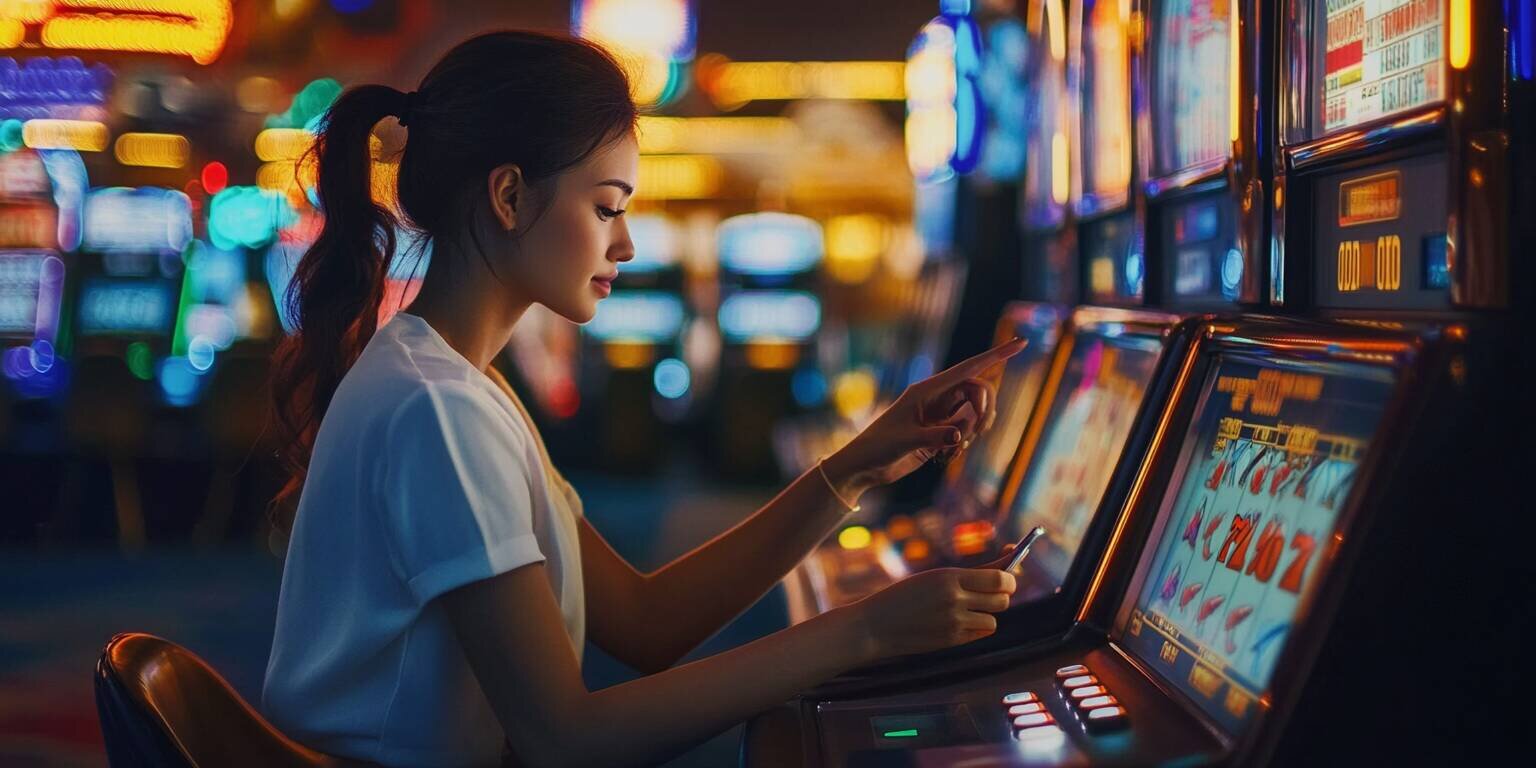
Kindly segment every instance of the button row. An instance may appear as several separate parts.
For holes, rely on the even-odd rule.
[[[1085,665],[1077,664],[1059,668],[1056,673],[1056,677],[1074,711],[1089,729],[1099,731],[1124,727],[1126,723],[1126,711],[1108,689]]]

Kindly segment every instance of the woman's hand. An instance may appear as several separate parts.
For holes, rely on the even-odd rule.
[[[935,456],[957,452],[990,424],[996,413],[995,386],[981,377],[990,369],[1021,351],[1027,342],[1016,338],[908,387],[879,417],[842,449],[826,459],[824,467],[843,498],[856,498],[869,488],[890,483],[914,471]]]
[[[942,568],[917,573],[842,609],[855,625],[865,664],[899,656],[928,652],[969,642],[994,633],[997,627],[996,613],[1006,610],[1016,586],[1014,577],[1005,571],[986,569]]]

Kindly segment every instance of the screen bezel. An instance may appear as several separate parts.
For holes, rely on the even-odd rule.
[[[1142,165],[1153,182],[1154,194],[1165,189],[1185,186],[1223,174],[1235,160],[1230,142],[1227,150],[1221,157],[1194,163],[1181,167],[1162,167],[1155,148],[1172,142],[1159,125],[1158,116],[1164,112],[1156,102],[1161,87],[1157,53],[1164,43],[1159,22],[1165,17],[1167,0],[1141,0],[1141,9],[1145,19],[1146,38],[1141,51],[1142,101],[1145,105],[1145,124],[1147,156]],[[1245,38],[1241,23],[1247,5],[1239,0],[1229,0],[1233,5],[1232,11],[1238,14],[1239,25],[1234,29],[1229,23],[1229,35],[1237,39],[1228,41],[1229,56],[1235,45],[1238,58],[1245,56],[1249,42]],[[1240,71],[1233,71],[1233,63],[1229,58],[1227,75],[1228,111],[1234,107],[1230,102],[1232,88],[1243,88]],[[1238,84],[1231,83],[1230,78],[1239,78]],[[1229,113],[1228,123],[1233,119]]]
[[[1109,636],[1111,643],[1164,691],[1177,698],[1210,727],[1232,740],[1256,730],[1272,710],[1276,687],[1317,618],[1317,603],[1327,595],[1323,586],[1339,567],[1340,545],[1357,524],[1361,508],[1360,498],[1370,484],[1370,468],[1385,449],[1379,439],[1392,421],[1405,379],[1401,372],[1402,360],[1391,354],[1377,353],[1377,360],[1349,359],[1346,353],[1327,353],[1317,356],[1290,353],[1259,342],[1228,339],[1212,343],[1196,352],[1199,362],[1188,381],[1200,383],[1193,407],[1185,411],[1176,460],[1159,488],[1154,517],[1143,538],[1126,552],[1135,558],[1133,573],[1116,600]],[[1200,420],[1214,393],[1223,357],[1270,363],[1278,360],[1293,364],[1336,365],[1355,370],[1373,370],[1390,380],[1390,394],[1371,433],[1371,447],[1360,463],[1360,472],[1342,502],[1327,546],[1320,548],[1314,579],[1317,586],[1298,600],[1292,636],[1281,649],[1267,685],[1255,703],[1256,711],[1235,733],[1224,726],[1186,692],[1181,684],[1163,673],[1154,661],[1124,642],[1163,533],[1166,529],[1196,449]],[[1181,407],[1176,401],[1169,408]]]

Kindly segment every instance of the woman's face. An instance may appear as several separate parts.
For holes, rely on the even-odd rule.
[[[519,238],[517,262],[519,292],[573,322],[584,323],[594,318],[598,301],[610,294],[620,263],[633,259],[635,251],[623,213],[630,200],[638,174],[638,145],[633,135],[627,135],[594,153],[585,161],[557,177],[550,198],[539,200],[534,222]]]

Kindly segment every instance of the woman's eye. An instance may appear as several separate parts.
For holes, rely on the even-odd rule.
[[[615,218],[624,214],[625,210],[617,210],[600,205],[596,207],[599,218],[605,221]]]

